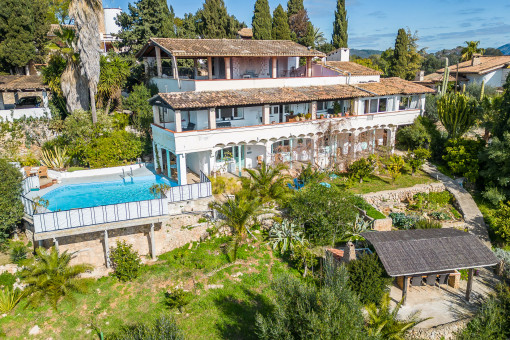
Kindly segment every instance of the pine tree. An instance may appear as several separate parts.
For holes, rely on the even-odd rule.
[[[230,16],[228,13],[223,0],[204,0],[203,8],[196,12],[197,26],[197,33],[202,38],[208,38],[212,39],[217,38],[228,38],[232,39],[236,37],[238,30],[245,26],[244,23],[240,23],[234,16]]]
[[[253,35],[253,39],[258,40],[271,40],[271,17],[269,4],[267,0],[256,0],[254,8],[254,14],[252,20]]]
[[[119,47],[128,47],[132,53],[138,52],[148,41],[152,37],[168,38],[175,37],[174,12],[169,9],[165,0],[138,0],[136,3],[128,5],[128,11],[120,14],[116,19],[116,23],[120,26],[121,30],[118,34],[120,42]]]
[[[310,21],[308,21],[308,23],[305,35],[300,39],[297,41],[302,45],[308,47],[315,47],[314,34],[314,27]]]
[[[300,11],[305,9],[304,7],[303,0],[289,0],[287,4],[287,13],[288,17],[289,17],[296,14]]]
[[[348,26],[348,20],[346,16],[345,0],[337,0],[337,5],[335,13],[335,20],[333,24],[333,33],[332,37],[333,45],[336,48],[348,47],[348,34],[347,30]]]
[[[409,41],[407,33],[405,29],[401,28],[398,32],[395,43],[394,53],[391,66],[390,67],[390,75],[395,77],[406,78],[406,71],[408,56],[408,47]]]
[[[291,40],[291,34],[288,22],[288,17],[281,4],[280,3],[273,13],[272,32],[272,39],[279,40]]]

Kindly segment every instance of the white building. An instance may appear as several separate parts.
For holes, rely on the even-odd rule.
[[[396,128],[400,125],[410,124],[424,111],[425,93],[434,92],[429,88],[397,78],[381,79],[379,72],[348,61],[348,50],[335,60],[315,63],[311,59],[326,57],[323,53],[309,49],[291,41],[234,40],[218,39],[172,39],[154,38],[136,55],[144,60],[148,74],[154,73],[152,80],[161,92],[150,100],[154,113],[153,136],[156,164],[163,172],[183,186],[187,181],[186,173],[190,171],[197,173],[226,172],[239,173],[242,168],[255,168],[262,160],[268,163],[283,162],[293,167],[298,163],[312,162],[319,167],[325,167],[333,161],[352,160],[361,154],[373,152],[376,147],[384,145],[393,147]],[[188,59],[186,65],[180,59]],[[193,66],[184,69],[181,65]]]

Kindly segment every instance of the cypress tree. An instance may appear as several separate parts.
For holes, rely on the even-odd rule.
[[[398,32],[395,43],[394,56],[393,54],[392,62],[390,68],[390,75],[395,77],[406,78],[406,72],[408,56],[408,50],[409,40],[408,35],[405,29],[401,28]]]
[[[267,0],[256,0],[254,7],[254,14],[252,20],[253,35],[253,39],[258,40],[271,40],[271,17],[269,4]]]
[[[289,0],[287,4],[287,13],[288,17],[289,17],[298,13],[299,11],[304,10],[304,7],[303,0]]]
[[[273,13],[272,32],[272,39],[279,40],[291,40],[291,34],[288,22],[287,14],[280,3]]]
[[[348,47],[348,34],[347,30],[348,26],[348,22],[346,14],[345,0],[337,0],[337,5],[335,13],[335,20],[333,24],[333,36],[332,34],[333,46],[336,48]]]
[[[197,23],[197,33],[202,38],[235,38],[239,29],[245,26],[245,25],[241,23],[233,16],[229,15],[226,8],[223,0],[204,0],[203,8],[198,11],[196,15]]]

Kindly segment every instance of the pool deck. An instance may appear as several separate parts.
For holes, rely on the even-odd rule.
[[[62,186],[73,184],[93,183],[98,182],[104,182],[122,180],[121,173],[115,174],[90,176],[74,178],[63,178],[60,183],[57,183],[49,187],[36,191],[30,191],[26,196],[27,198],[32,199],[36,197],[41,197],[49,192],[58,188]],[[133,165],[133,177],[143,177],[147,176],[156,175],[152,165],[148,164],[150,165],[145,166]],[[129,175],[127,178],[130,179]]]

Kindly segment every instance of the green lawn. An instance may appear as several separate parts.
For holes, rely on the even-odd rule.
[[[27,338],[30,329],[37,324],[43,332],[36,339],[97,339],[89,325],[92,321],[106,334],[118,329],[122,325],[143,321],[149,321],[164,312],[174,316],[188,339],[250,339],[255,338],[253,333],[256,313],[270,307],[270,293],[269,284],[273,276],[283,272],[298,273],[273,254],[265,244],[257,243],[243,245],[238,261],[233,265],[228,262],[226,255],[221,252],[221,246],[226,242],[226,238],[217,238],[199,244],[195,243],[190,251],[186,246],[160,256],[157,264],[145,267],[142,275],[132,282],[121,283],[112,277],[101,278],[93,283],[88,294],[77,296],[75,303],[65,302],[60,305],[59,312],[55,312],[48,306],[43,306],[34,310],[26,309],[23,301],[5,317],[0,320],[0,327],[8,338],[15,339]],[[185,307],[182,314],[174,310],[169,310],[163,303],[164,292],[177,286],[193,292],[193,298],[190,304]],[[205,289],[210,284],[223,285],[222,289]]]
[[[390,176],[384,174],[378,175],[372,175],[365,179],[362,183],[356,182],[348,189],[357,194],[363,194],[386,190],[393,190],[407,187],[411,187],[417,184],[425,184],[434,182],[438,182],[422,171],[417,171],[414,176],[406,173],[402,175],[393,182]]]

